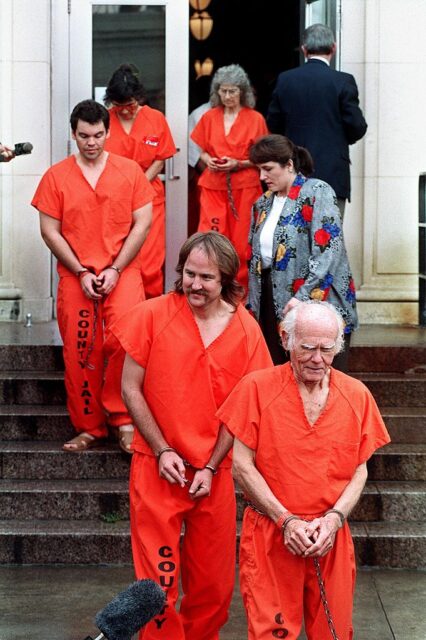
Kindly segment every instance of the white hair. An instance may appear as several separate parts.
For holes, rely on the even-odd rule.
[[[344,333],[345,323],[341,315],[333,305],[325,301],[311,300],[307,300],[297,304],[288,311],[280,324],[280,332],[284,332],[288,335],[287,344],[287,348],[290,352],[294,349],[295,343],[296,323],[300,312],[306,309],[306,305],[313,305],[320,306],[332,313],[336,319],[338,331],[337,333],[335,345],[335,355],[344,350]]]

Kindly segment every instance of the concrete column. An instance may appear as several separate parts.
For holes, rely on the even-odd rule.
[[[34,320],[49,320],[52,316],[51,275],[51,264],[50,253],[40,238],[37,213],[29,204],[41,176],[51,163],[50,31],[51,13],[51,0],[3,0],[0,4],[0,139],[8,145],[28,141],[35,145],[32,155],[18,157],[9,163],[0,165],[0,208],[1,224],[0,247],[0,320],[21,319],[27,312],[31,312]]]

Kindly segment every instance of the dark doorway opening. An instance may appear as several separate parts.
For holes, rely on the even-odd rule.
[[[240,64],[248,74],[257,94],[257,109],[265,115],[276,79],[279,72],[298,66],[300,62],[299,46],[301,18],[301,0],[212,0],[207,10],[213,20],[213,28],[209,37],[203,41],[198,41],[190,34],[189,105],[190,111],[208,100],[209,90],[209,81],[216,70],[222,66],[235,63]],[[214,64],[212,75],[208,77],[202,75],[197,81],[194,66],[196,60],[202,61],[210,57]]]

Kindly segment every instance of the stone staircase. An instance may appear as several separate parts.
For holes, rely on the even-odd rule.
[[[61,444],[73,434],[64,406],[65,396],[63,385],[61,349],[60,345],[4,344],[0,346],[0,563],[78,563],[131,563],[129,535],[127,486],[129,459],[113,442],[77,455],[61,451]],[[369,463],[369,480],[361,500],[352,514],[352,529],[359,563],[363,565],[390,567],[424,567],[426,563],[426,377],[426,342],[418,346],[402,347],[354,346],[351,350],[351,371],[368,385],[375,396],[392,438],[392,444],[380,450]],[[237,489],[239,520],[244,508],[241,492]]]

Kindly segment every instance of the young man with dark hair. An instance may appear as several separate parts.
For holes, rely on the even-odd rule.
[[[31,203],[39,212],[42,238],[58,260],[59,284],[57,302],[58,323],[64,344],[65,380],[70,418],[79,435],[63,445],[66,451],[79,452],[97,444],[107,433],[106,421],[119,429],[119,445],[129,453],[133,429],[130,418],[121,399],[120,380],[124,354],[119,350],[105,348],[104,339],[108,334],[110,325],[123,313],[145,298],[140,272],[139,252],[150,227],[153,190],[136,162],[105,152],[104,146],[109,130],[109,113],[103,106],[92,100],[85,100],[76,106],[71,115],[72,135],[79,152],[54,165],[44,174]]]

